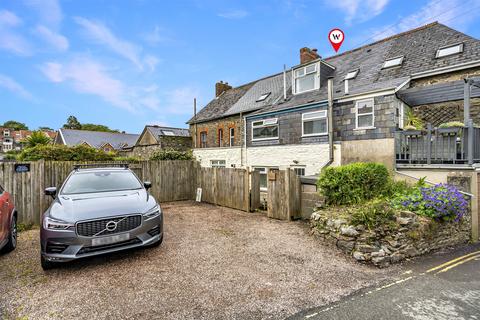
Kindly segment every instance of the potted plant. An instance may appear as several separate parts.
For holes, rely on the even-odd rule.
[[[407,110],[405,117],[406,115],[405,125],[403,129],[408,135],[421,135],[423,130],[423,121],[410,110]]]
[[[443,123],[438,126],[437,132],[443,135],[461,135],[463,132],[463,128],[465,128],[465,126],[462,122],[458,121],[452,121],[444,123]]]

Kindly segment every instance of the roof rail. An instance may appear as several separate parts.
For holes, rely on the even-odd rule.
[[[107,168],[118,167],[126,169],[130,168],[128,163],[97,163],[95,164],[75,164],[73,167],[74,170],[76,170],[84,168]]]

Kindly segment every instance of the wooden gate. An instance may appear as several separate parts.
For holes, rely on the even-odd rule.
[[[301,184],[300,179],[293,170],[289,169],[285,170],[269,169],[267,176],[267,216],[274,219],[289,220],[299,218],[301,217]]]

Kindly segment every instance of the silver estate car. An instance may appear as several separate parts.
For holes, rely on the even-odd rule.
[[[53,197],[54,201],[42,217],[41,236],[41,262],[42,268],[47,269],[54,267],[56,263],[138,247],[153,246],[160,245],[163,239],[163,214],[160,206],[148,190],[151,186],[150,182],[142,183],[132,171],[126,166],[114,167],[110,165],[107,167],[100,167],[78,166],[72,171],[58,191],[54,187],[46,188],[45,194]]]

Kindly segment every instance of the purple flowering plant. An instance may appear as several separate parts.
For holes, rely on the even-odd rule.
[[[428,187],[422,186],[413,189],[410,193],[402,195],[397,195],[393,200],[394,207],[401,209],[406,209],[421,215],[427,216],[435,219],[447,221],[458,221],[467,213],[468,207],[468,202],[464,195],[454,186],[446,184],[436,184],[438,185]]]

